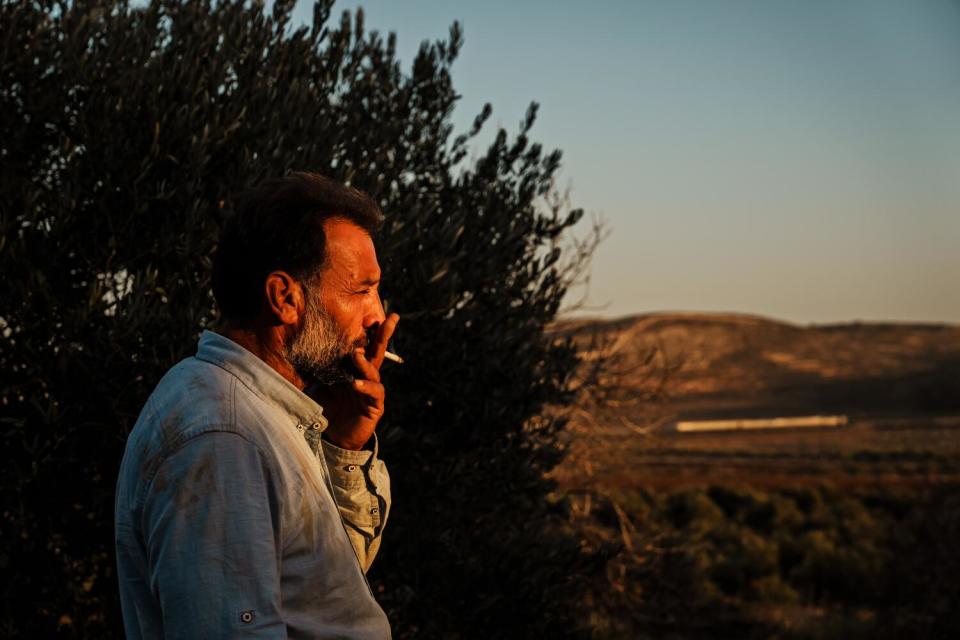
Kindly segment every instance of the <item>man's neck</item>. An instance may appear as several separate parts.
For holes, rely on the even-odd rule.
[[[276,371],[285,379],[302,391],[306,387],[305,383],[284,355],[282,328],[267,327],[261,328],[250,328],[233,325],[227,325],[216,330],[220,334],[243,347],[259,358]]]

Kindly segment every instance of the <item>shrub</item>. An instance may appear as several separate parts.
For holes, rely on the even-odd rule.
[[[723,522],[725,517],[723,512],[702,490],[689,490],[672,494],[667,498],[665,506],[665,515],[673,526],[680,528],[692,528],[705,529],[713,527]]]
[[[868,542],[850,546],[839,542],[826,533],[818,531],[806,534],[799,542],[803,560],[790,570],[789,581],[812,602],[829,601],[853,605],[876,601],[888,587],[889,556]]]
[[[747,528],[732,524],[710,532],[709,539],[716,555],[710,571],[710,578],[728,595],[744,595],[753,582],[764,577],[776,576],[778,569],[778,552],[776,544],[771,542]]]

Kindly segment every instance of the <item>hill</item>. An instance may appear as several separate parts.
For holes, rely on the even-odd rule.
[[[960,326],[943,324],[860,323],[800,326],[752,315],[680,313],[658,313],[611,320],[577,320],[558,323],[553,330],[560,336],[575,338],[589,364],[605,356],[616,370],[627,374],[617,377],[628,395],[631,385],[640,385],[634,391],[648,393],[652,367],[658,369],[668,410],[679,417],[718,417],[833,412],[905,415],[960,411]]]

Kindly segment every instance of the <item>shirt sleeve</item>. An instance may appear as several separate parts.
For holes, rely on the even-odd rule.
[[[280,613],[281,500],[274,477],[256,446],[238,434],[227,432],[208,432],[190,439],[162,462],[146,490],[142,517],[151,589],[161,606],[164,638],[286,638],[286,628]]]
[[[378,443],[374,433],[372,450],[349,450],[340,448],[325,439],[321,440],[323,452],[334,489],[336,500],[350,540],[356,551],[364,572],[368,571],[379,549],[383,530],[385,526],[391,505],[390,479],[384,462],[378,458]]]

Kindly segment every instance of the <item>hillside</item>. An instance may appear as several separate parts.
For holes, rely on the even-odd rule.
[[[662,389],[668,411],[682,417],[715,417],[817,412],[842,412],[896,415],[960,411],[960,326],[927,324],[879,324],[861,323],[801,326],[750,315],[665,313],[636,316],[614,320],[582,320],[561,322],[554,329],[558,336],[574,337],[589,363],[604,355],[622,375],[613,375],[628,396],[632,384],[637,392],[649,390],[651,369],[658,370],[653,378],[664,380]]]

